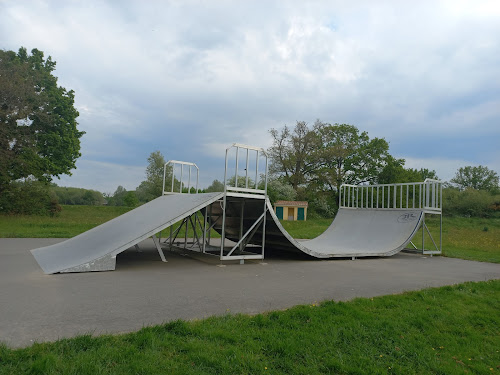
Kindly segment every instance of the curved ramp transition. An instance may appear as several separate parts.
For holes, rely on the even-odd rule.
[[[330,226],[319,236],[310,240],[296,240],[286,231],[275,214],[272,205],[267,200],[267,209],[265,240],[266,254],[277,250],[284,252],[301,252],[317,258],[349,257],[391,256],[405,248],[417,231],[422,221],[424,212],[418,209],[373,209],[341,208]],[[237,242],[240,231],[240,221],[238,214],[244,205],[245,216],[243,222],[244,231],[245,233],[262,210],[261,201],[253,199],[228,198],[227,205],[226,237]],[[258,245],[262,244],[262,231],[259,229],[248,243]],[[220,208],[213,205],[212,210],[214,217],[220,216]],[[220,218],[216,229],[220,232],[221,224]],[[302,223],[307,226],[307,221]]]
[[[318,258],[347,257],[390,256],[395,254],[405,248],[415,234],[419,227],[424,214],[421,210],[360,209],[346,208],[341,208],[330,226],[319,236],[311,240],[297,241],[288,234],[281,224],[271,208],[268,216],[272,220],[272,224],[266,226],[266,247],[268,242],[267,238],[272,234],[282,232],[288,242],[280,246],[283,250],[295,251],[298,249],[305,253]],[[274,246],[269,242],[269,246]]]

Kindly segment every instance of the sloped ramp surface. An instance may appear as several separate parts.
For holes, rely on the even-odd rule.
[[[311,240],[298,241],[292,238],[283,227],[274,213],[272,207],[268,203],[269,213],[266,228],[266,247],[276,246],[276,242],[280,242],[279,249],[287,251],[301,251],[312,256],[320,258],[345,257],[390,256],[404,249],[418,230],[424,214],[421,210],[359,209],[341,208],[329,228],[319,236]]]
[[[60,243],[51,246],[35,249],[31,251],[40,266],[47,275],[59,272],[81,272],[114,270],[116,265],[116,255],[145,239],[153,235],[212,203],[222,197],[222,193],[207,193],[203,194],[177,194],[162,196],[103,224],[79,235]]]

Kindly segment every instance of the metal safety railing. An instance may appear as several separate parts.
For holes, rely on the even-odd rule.
[[[163,183],[163,191],[162,195],[169,194],[182,193],[184,188],[187,187],[187,193],[190,193],[191,187],[192,168],[196,170],[196,176],[195,193],[198,193],[199,169],[195,163],[173,160],[169,160],[164,164]],[[171,183],[170,185],[171,189],[166,191],[166,180],[168,176],[167,170],[171,168],[170,172],[171,176]],[[187,184],[185,183],[184,166],[187,170]],[[177,176],[176,172],[176,168],[179,169],[179,176]]]
[[[340,189],[339,194],[339,204],[340,208],[390,209],[421,209],[429,213],[442,213],[442,182],[438,180],[427,179],[423,182],[369,185],[355,185],[343,184]]]
[[[225,192],[232,192],[266,194],[268,177],[268,160],[266,152],[263,148],[236,143],[235,143],[226,149],[224,180]],[[264,189],[259,189],[259,161],[260,157],[265,157],[265,165],[262,177],[264,185]],[[234,175],[230,176],[229,165],[229,151],[235,148],[234,169]],[[244,173],[240,175],[241,167],[240,159],[244,159],[243,165],[244,167]],[[251,153],[255,153],[255,160],[251,162]],[[250,181],[253,176],[253,172],[255,172],[255,177],[254,181]],[[240,155],[241,151],[243,151],[243,155]],[[234,178],[234,182],[230,180]]]

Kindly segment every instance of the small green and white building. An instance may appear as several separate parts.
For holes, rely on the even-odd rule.
[[[278,219],[282,220],[293,221],[302,220],[300,221],[305,221],[307,217],[308,202],[302,201],[285,201],[281,200],[275,202],[274,206],[274,210]]]

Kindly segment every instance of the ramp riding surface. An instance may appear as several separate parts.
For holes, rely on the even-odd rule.
[[[420,210],[393,210],[340,208],[331,226],[319,236],[311,240],[297,241],[290,236],[282,226],[272,209],[269,212],[272,219],[272,224],[286,236],[292,251],[297,248],[309,255],[320,258],[343,257],[392,256],[406,247],[420,226],[424,213]],[[272,228],[265,229],[272,232]]]
[[[32,250],[33,255],[45,273],[102,271],[115,270],[117,255],[136,244],[198,211],[211,206],[212,218],[218,224],[213,228],[221,233],[221,203],[217,202],[225,193],[206,193],[204,194],[178,194],[162,196],[82,234],[57,244]],[[394,255],[405,247],[419,228],[424,214],[422,210],[364,209],[341,208],[331,225],[323,234],[312,240],[297,241],[284,229],[274,212],[271,203],[267,200],[267,215],[265,241],[266,253],[277,251],[304,253],[317,258],[388,256]],[[225,237],[231,240],[237,241],[242,228],[246,232],[263,210],[263,199],[233,197],[227,201],[227,209]],[[260,228],[248,243],[258,245],[262,244],[262,229]],[[238,217],[244,205],[245,213],[243,218]]]
[[[61,272],[81,272],[114,270],[116,263],[116,255],[201,209],[219,199],[224,193],[206,193],[204,194],[177,194],[162,196],[101,225],[61,243],[32,250],[30,250],[40,266],[46,274]]]
[[[265,241],[266,253],[277,251],[284,252],[304,253],[317,258],[351,257],[390,256],[404,249],[419,228],[424,214],[422,210],[416,209],[369,209],[341,208],[329,228],[315,239],[299,241],[293,238],[284,228],[275,214],[271,203],[267,199],[267,211]],[[228,200],[226,228],[226,237],[237,242],[241,223],[238,215],[244,205],[245,215],[243,221],[243,232],[247,231],[262,210],[262,200],[233,198]],[[218,217],[218,226],[214,229],[221,231],[220,207],[213,205],[212,209],[214,221]],[[262,232],[260,228],[249,242],[256,245],[260,245],[262,241]],[[307,226],[307,221],[302,224]]]

